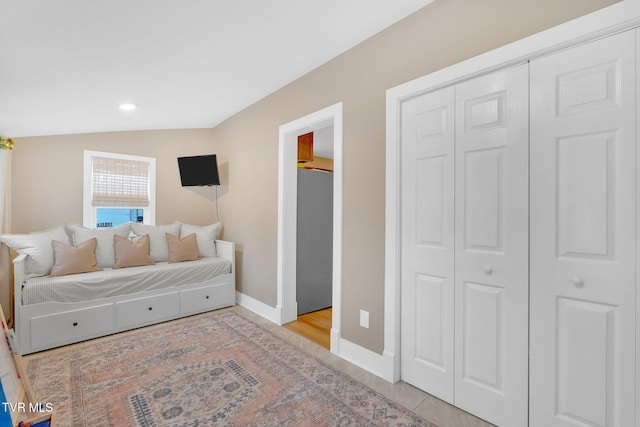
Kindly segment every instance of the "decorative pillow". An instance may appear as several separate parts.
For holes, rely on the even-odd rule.
[[[181,239],[169,233],[166,233],[166,237],[169,250],[169,263],[174,263],[186,261],[197,260],[199,259],[198,247],[196,238],[196,234],[191,234]]]
[[[69,238],[65,230],[64,226],[59,226],[45,231],[28,234],[4,235],[0,235],[0,241],[19,253],[28,255],[25,266],[26,270],[27,278],[41,276],[45,276],[49,274],[53,265],[53,249],[52,242],[55,240],[69,244]]]
[[[221,227],[221,223],[217,223],[206,226],[201,226],[182,223],[181,226],[180,236],[181,238],[194,233],[196,234],[197,244],[200,257],[214,257],[218,254],[216,252],[215,241],[219,235]]]
[[[138,266],[150,265],[155,264],[154,260],[150,257],[149,252],[150,249],[149,236],[145,235],[137,237],[132,241],[116,234],[114,237],[114,255],[115,261],[113,269]]]
[[[98,266],[105,268],[111,268],[114,264],[114,235],[118,235],[122,237],[128,238],[131,230],[131,223],[127,223],[116,227],[104,228],[87,228],[79,225],[71,224],[68,226],[72,233],[72,239],[73,243],[77,248],[81,243],[94,238],[98,239],[95,253]]]
[[[163,226],[155,226],[132,223],[132,231],[138,236],[148,234],[150,241],[150,256],[157,262],[169,261],[169,251],[167,241],[165,236],[167,232],[177,237],[180,235],[180,224],[174,224]]]
[[[95,252],[97,243],[97,238],[92,238],[75,247],[69,245],[63,242],[55,240],[52,242],[53,254],[53,265],[49,277],[59,276],[78,273],[100,271],[101,269],[97,264]]]

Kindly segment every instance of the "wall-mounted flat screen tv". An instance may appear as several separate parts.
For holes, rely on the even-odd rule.
[[[210,155],[204,155],[184,157],[178,157],[178,162],[180,175],[182,186],[207,186],[220,185],[217,161],[215,153]]]

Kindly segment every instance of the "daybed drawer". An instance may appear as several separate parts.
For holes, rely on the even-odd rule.
[[[163,294],[152,296],[116,303],[117,328],[124,328],[151,323],[174,317],[179,314],[179,298],[177,292]]]
[[[30,322],[31,330],[31,347],[35,350],[42,347],[48,347],[65,344],[69,342],[75,342],[85,338],[89,338],[107,333],[113,331],[115,327],[113,304],[106,304],[99,306],[93,307],[55,314],[33,317]]]
[[[223,283],[194,289],[186,290],[180,292],[180,297],[181,313],[192,313],[209,310],[224,306],[228,306],[233,304],[230,300],[230,288],[228,283]]]

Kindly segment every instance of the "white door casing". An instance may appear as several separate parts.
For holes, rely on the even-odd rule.
[[[456,86],[455,167],[455,405],[491,422],[505,426],[523,426],[527,424],[528,307],[528,64],[518,66],[469,80]]]
[[[333,125],[334,162],[333,211],[333,226],[332,319],[330,348],[332,352],[340,354],[339,346],[341,331],[342,309],[342,267],[343,169],[343,104],[340,102],[280,126],[279,131],[278,217],[277,266],[277,304],[273,321],[280,325],[295,320],[297,316],[296,285],[297,165],[297,136],[303,134]]]
[[[531,426],[635,426],[635,303],[636,221],[635,76],[635,34],[633,30],[531,61],[531,273],[530,388]]]
[[[404,380],[448,402],[453,403],[454,263],[454,90],[452,86],[438,91],[419,96],[404,103],[402,109],[402,219],[402,312],[402,376]]]
[[[640,236],[638,236],[638,229],[636,228],[636,320],[636,400],[636,408],[635,412],[636,416],[636,425],[640,420],[640,286],[638,283],[638,265],[640,265]],[[637,90],[640,88],[640,30],[636,29],[636,114],[640,106],[640,91]],[[637,170],[640,165],[640,150],[636,148],[636,226],[640,223],[640,210],[637,205],[640,200],[640,175]],[[635,138],[637,147],[639,138],[638,131],[638,126],[636,123],[636,134]]]

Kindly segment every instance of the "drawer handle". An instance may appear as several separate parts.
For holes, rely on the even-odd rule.
[[[78,322],[73,322],[73,326],[75,327],[78,326]]]
[[[493,271],[492,267],[489,265],[485,265],[483,269],[484,271],[487,275],[491,275]]]
[[[207,296],[204,298],[209,299],[210,298],[209,295],[205,295]]]
[[[580,289],[584,287],[584,282],[582,278],[577,276],[571,278],[571,281],[576,288],[580,288]]]
[[[147,310],[152,311],[153,307],[152,308],[151,306],[147,308],[149,309]]]

